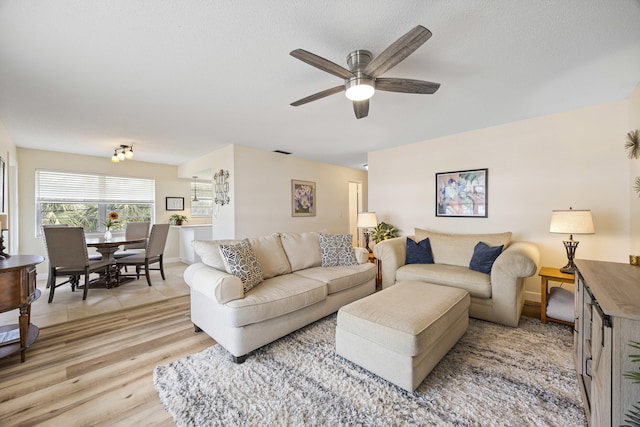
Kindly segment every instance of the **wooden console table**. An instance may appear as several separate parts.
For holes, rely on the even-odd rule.
[[[629,414],[640,401],[640,386],[624,376],[628,372],[637,371],[637,363],[633,363],[631,355],[639,352],[629,345],[632,342],[640,342],[640,267],[627,264],[599,261],[576,260],[577,270],[575,301],[576,318],[574,336],[575,364],[588,422],[591,427],[619,426],[628,421]]]
[[[36,289],[36,265],[44,261],[44,257],[37,255],[15,255],[0,261],[0,312],[5,312],[19,308],[19,315],[18,324],[0,326],[0,357],[4,357],[14,353],[20,351],[21,362],[25,361],[27,348],[35,341],[39,333],[38,327],[30,323],[30,306],[40,295],[40,291]]]

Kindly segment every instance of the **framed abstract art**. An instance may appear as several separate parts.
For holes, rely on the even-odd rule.
[[[488,169],[479,169],[460,171],[436,173],[436,217],[488,217],[488,206],[487,202],[488,186]]]

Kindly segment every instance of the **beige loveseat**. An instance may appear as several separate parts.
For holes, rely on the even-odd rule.
[[[350,243],[340,248],[326,244],[333,237],[311,232],[307,233],[279,233],[247,240],[262,272],[261,282],[246,291],[243,282],[235,275],[227,273],[229,262],[219,248],[237,244],[241,241],[193,241],[192,245],[203,262],[190,265],[184,272],[185,282],[191,287],[191,318],[197,330],[201,329],[229,351],[237,363],[243,362],[249,352],[336,311],[344,305],[373,293],[375,289],[375,266],[368,262],[368,252],[362,248],[352,249]],[[352,265],[331,265],[343,260],[325,256],[341,250],[346,254],[350,249],[356,263]]]
[[[539,260],[539,249],[531,242],[511,242],[511,232],[490,234],[450,234],[416,228],[414,236],[393,238],[376,244],[373,250],[375,256],[381,264],[382,287],[386,288],[400,281],[410,280],[455,287],[467,290],[471,297],[469,316],[514,327],[518,324],[524,303],[524,278],[532,276],[537,272]],[[480,241],[490,247],[505,246],[490,268],[490,273],[476,271],[469,268],[476,246]],[[433,260],[433,264],[405,264],[407,243],[407,237],[418,243],[429,237]]]

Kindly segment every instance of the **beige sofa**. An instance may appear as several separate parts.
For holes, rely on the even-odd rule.
[[[393,285],[397,282],[409,280],[456,287],[467,290],[471,297],[469,316],[514,327],[518,325],[524,302],[524,278],[532,276],[537,272],[539,260],[539,249],[531,242],[511,242],[511,232],[490,234],[450,234],[416,228],[414,236],[408,236],[417,243],[429,237],[434,264],[405,264],[407,241],[407,236],[386,240],[376,244],[373,250],[375,256],[381,264],[382,287],[386,288]],[[488,274],[470,269],[469,265],[474,255],[474,250],[478,242],[483,242],[490,247],[504,245],[502,252],[495,260]]]
[[[323,266],[323,255],[336,248],[320,244],[330,238],[319,233],[304,233],[277,233],[269,236],[247,239],[262,271],[262,281],[247,291],[238,276],[227,273],[229,263],[221,253],[220,246],[240,243],[237,241],[193,241],[193,247],[203,262],[190,265],[184,272],[185,281],[191,288],[191,318],[197,330],[201,329],[229,351],[237,363],[242,363],[248,353],[310,323],[337,311],[342,306],[375,292],[375,266],[368,262],[368,252],[362,248],[349,248],[356,256],[356,265]]]

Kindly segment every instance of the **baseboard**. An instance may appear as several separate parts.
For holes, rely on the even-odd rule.
[[[525,291],[525,301],[533,302],[537,302],[538,304],[539,305],[541,301],[541,297],[540,293],[533,292],[529,291]]]

